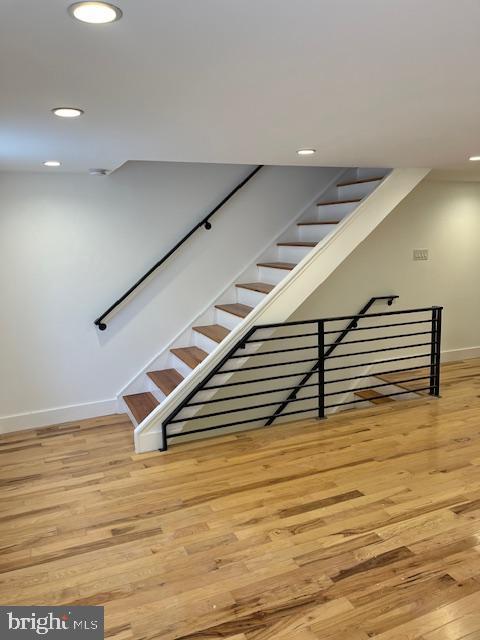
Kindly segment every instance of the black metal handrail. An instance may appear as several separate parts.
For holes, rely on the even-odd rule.
[[[388,398],[426,391],[435,396],[440,394],[440,350],[442,315],[442,307],[429,307],[373,313],[363,311],[376,300],[372,299],[357,315],[259,325],[252,327],[201,381],[162,423],[162,450],[166,450],[169,439],[191,434],[219,429],[269,421],[273,416],[263,415],[265,408],[282,406],[281,412],[275,411],[275,418],[299,415],[314,411],[318,418],[325,418],[327,409],[366,402],[363,398],[342,400],[358,391],[393,386],[404,390],[388,392]],[[189,424],[200,420],[200,425],[194,429],[168,433],[169,425]],[[290,340],[286,348],[258,350],[265,342]],[[253,359],[259,364],[244,366],[241,362],[239,368],[225,367],[230,362],[239,362],[238,358]],[[290,391],[288,398],[268,400],[268,394],[277,394]],[[286,407],[303,402],[315,405],[286,411]],[[307,373],[297,370],[297,364],[309,363],[312,367]],[[218,411],[209,411],[209,407],[218,407],[218,403],[235,403]],[[234,418],[253,411],[262,412],[261,416],[255,415],[239,420]],[[376,381],[386,374],[397,374],[394,381]],[[312,357],[298,358],[297,352],[313,351]],[[343,341],[344,336],[355,331],[355,340]],[[337,322],[349,321],[344,330],[334,326]],[[240,374],[240,379],[225,379],[224,375]],[[299,398],[299,389],[314,392]],[[398,296],[381,296],[389,303]],[[401,385],[413,382],[417,385],[412,389]],[[302,378],[300,382],[288,383],[289,378]],[[218,393],[224,389],[232,389],[226,396]],[[361,366],[369,373],[354,373]],[[387,354],[381,360],[371,354]],[[313,344],[307,343],[308,336],[316,339]],[[358,343],[366,345],[366,350],[357,348]],[[332,354],[341,346],[343,353]],[[206,413],[196,410],[202,406],[206,408]],[[255,350],[247,350],[248,345],[255,345]],[[329,336],[339,335],[329,343]],[[375,381],[365,387],[369,378]],[[358,381],[362,386],[352,387]],[[346,389],[342,383],[351,383]],[[258,383],[265,383],[264,387],[258,387]],[[249,388],[244,385],[253,385],[253,391]],[[193,410],[182,414],[183,409]],[[315,382],[309,381],[315,375]]]
[[[213,228],[210,220],[215,213],[221,208],[244,186],[257,174],[264,165],[259,165],[251,172],[201,220],[179,241],[139,279],[119,298],[93,322],[102,332],[107,328],[107,324],[103,320],[115,309],[131,295],[145,280],[171,257],[197,230],[203,227],[207,230]]]

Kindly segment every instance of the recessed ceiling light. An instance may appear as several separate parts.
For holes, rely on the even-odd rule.
[[[69,107],[60,107],[52,109],[52,113],[58,117],[67,118],[75,118],[81,116],[84,112],[82,109]]]
[[[472,156],[468,159],[471,161],[480,161],[480,156]]]
[[[106,2],[92,1],[87,2],[79,2],[75,3],[69,7],[70,14],[76,19],[83,22],[94,24],[101,24],[110,23],[119,20],[122,16],[122,11],[117,7]]]
[[[311,155],[315,153],[317,151],[314,149],[301,149],[297,151],[298,156],[299,155]]]
[[[42,164],[47,167],[58,167],[62,164],[58,161],[52,160],[48,161],[46,161]]]

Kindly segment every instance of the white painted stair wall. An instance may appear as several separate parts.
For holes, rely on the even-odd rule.
[[[173,368],[177,370],[184,378],[192,374],[192,370],[180,359],[171,353],[171,349],[188,346],[196,346],[209,353],[218,348],[218,344],[207,337],[193,330],[195,326],[218,324],[230,330],[236,329],[242,322],[242,318],[216,308],[217,304],[237,303],[255,307],[265,300],[266,294],[240,287],[242,283],[261,282],[277,285],[288,274],[287,270],[256,267],[258,262],[285,261],[289,258],[293,262],[297,262],[310,252],[310,248],[297,248],[290,254],[287,247],[277,247],[276,243],[284,239],[303,241],[301,229],[296,224],[301,220],[319,217],[316,204],[320,199],[337,198],[336,184],[348,176],[357,177],[356,169],[339,169],[332,174],[330,182],[322,187],[316,195],[288,224],[256,257],[214,300],[210,300],[202,312],[187,324],[142,370],[119,391],[117,395],[119,410],[128,414],[135,426],[137,422],[123,399],[126,395],[150,391],[161,404],[166,397],[148,376],[148,372]],[[344,207],[334,206],[338,219],[353,209],[354,205]],[[323,227],[317,234],[318,241],[333,231],[335,225]],[[263,179],[260,172],[258,179]],[[314,231],[308,239],[315,235]]]
[[[284,261],[299,262],[294,269],[285,273],[278,273],[285,270],[265,267],[250,266],[237,282],[259,281],[270,282],[278,285],[267,295],[263,296],[250,292],[239,291],[234,285],[219,297],[223,301],[240,302],[257,306],[245,319],[232,318],[230,314],[210,308],[190,325],[218,323],[233,330],[219,345],[205,343],[202,338],[194,337],[210,351],[208,357],[192,371],[167,349],[153,362],[149,364],[148,370],[173,367],[188,377],[167,397],[158,397],[161,403],[135,430],[135,446],[137,453],[161,448],[161,425],[163,421],[252,326],[264,323],[286,321],[293,312],[417,185],[428,173],[429,169],[397,169],[392,171],[370,195],[363,192],[364,186],[339,187],[342,191],[341,196],[336,189],[331,195],[331,200],[345,200],[365,197],[359,204],[337,204],[320,208],[318,219],[338,221],[336,225],[323,225],[319,235],[313,236],[313,230],[297,226],[298,219],[283,235],[280,240],[293,240],[292,229],[296,232],[297,241],[319,241],[315,248],[278,247],[274,243],[257,262]],[[372,177],[379,170],[347,170],[341,177],[342,181]],[[145,391],[145,383],[143,371],[121,394]],[[175,344],[192,344],[191,327],[176,338]],[[314,208],[309,208],[300,218],[311,218]],[[330,194],[326,193],[322,200],[328,200]],[[159,392],[150,386],[154,394]]]

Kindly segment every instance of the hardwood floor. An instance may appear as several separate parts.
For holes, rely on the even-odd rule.
[[[144,639],[313,640],[476,640],[480,638],[480,359],[443,367],[442,399],[425,398],[348,412],[319,423],[311,421],[170,446],[169,452],[133,455],[131,425],[126,417],[117,416],[1,436],[0,604],[104,604],[107,636],[116,640]]]

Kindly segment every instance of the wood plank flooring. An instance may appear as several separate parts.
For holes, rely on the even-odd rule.
[[[168,453],[132,454],[132,428],[126,416],[115,416],[2,436],[0,440],[0,604],[95,604],[105,606],[106,637],[117,640],[189,639],[274,640],[476,640],[480,638],[480,359],[444,366],[441,399],[425,398],[348,412],[321,422],[309,421],[170,446]]]

